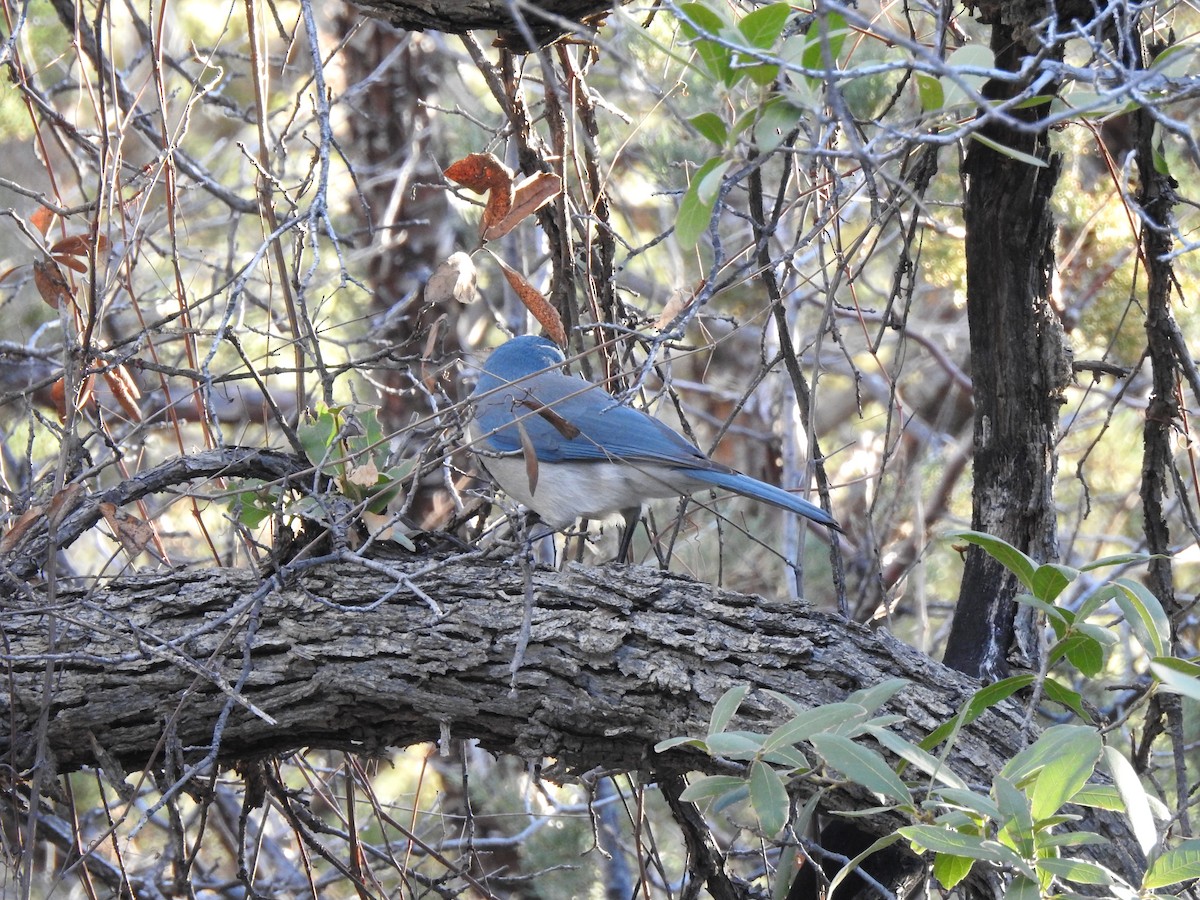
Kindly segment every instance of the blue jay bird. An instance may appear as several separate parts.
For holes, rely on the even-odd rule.
[[[677,432],[643,412],[621,404],[596,384],[563,373],[564,355],[555,342],[529,334],[509,340],[491,353],[471,395],[475,413],[469,428],[474,447],[488,473],[509,496],[535,512],[553,530],[563,530],[580,518],[601,519],[620,512],[626,521],[617,560],[624,560],[644,500],[688,495],[705,488],[723,488],[798,514],[834,530],[841,530],[833,518],[818,506],[711,460]]]

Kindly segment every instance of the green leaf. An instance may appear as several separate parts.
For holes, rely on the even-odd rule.
[[[977,69],[990,69],[995,67],[995,57],[991,50],[980,44],[967,44],[951,52],[946,61],[947,74],[940,78],[944,96],[943,109],[965,104],[972,104],[976,102],[970,94],[969,90],[979,93],[988,76],[980,74],[968,73],[962,70],[970,68]]]
[[[711,189],[714,181],[719,188],[721,178],[731,165],[731,161],[724,161],[718,158],[712,158],[704,163],[694,175],[691,183],[681,203],[676,222],[676,237],[679,244],[685,250],[694,248],[703,234],[707,231],[711,222],[716,198],[716,191]]]
[[[1011,779],[999,775],[993,782],[993,790],[1001,816],[998,822],[1002,824],[997,838],[1007,846],[1011,847],[1025,858],[1033,856],[1036,848],[1034,837],[1034,820],[1028,796],[1014,785]]]
[[[879,754],[842,735],[823,733],[812,736],[811,743],[828,765],[843,773],[849,779],[902,805],[912,805],[912,800],[908,788]]]
[[[789,801],[786,789],[781,778],[774,768],[756,759],[750,766],[750,800],[765,836],[774,837],[782,830],[787,821]]]
[[[1004,900],[1041,900],[1041,892],[1040,885],[1036,877],[1022,876],[1013,879],[1007,887],[1004,896]]]
[[[1136,638],[1148,655],[1159,657],[1166,655],[1170,640],[1171,629],[1169,620],[1156,596],[1141,584],[1128,578],[1119,578],[1112,582],[1116,589],[1113,598],[1122,611],[1131,627]]]
[[[724,146],[728,137],[728,132],[726,124],[717,114],[710,112],[705,112],[692,117],[689,121],[703,137],[720,146]]]
[[[985,711],[1008,698],[1017,691],[1033,683],[1036,677],[1030,673],[1007,678],[978,689],[956,717],[940,726],[918,743],[921,748],[930,751],[944,741],[959,728],[971,723]]]
[[[1154,558],[1154,554],[1135,553],[1131,552],[1104,557],[1084,565],[1080,568],[1080,572],[1088,572],[1101,568],[1126,565],[1147,562]]]
[[[301,424],[297,428],[297,435],[308,459],[314,465],[321,465],[327,458],[327,452],[337,433],[338,427],[335,414],[325,407],[318,407],[317,414]]]
[[[709,735],[705,742],[711,755],[722,756],[732,759],[748,759],[754,757],[761,751],[762,743],[762,736],[746,732],[731,731],[718,733]]]
[[[1150,890],[1170,886],[1184,881],[1200,877],[1200,839],[1190,839],[1165,852],[1152,862],[1142,882],[1142,890]]]
[[[980,818],[1001,819],[1003,815],[998,807],[990,798],[973,791],[953,788],[943,788],[937,790],[935,794],[936,799],[943,804],[968,810]]]
[[[915,79],[918,95],[922,109],[926,112],[937,112],[943,108],[945,99],[944,91],[941,82],[935,77],[922,72],[916,72]]]
[[[1043,819],[1055,813],[1082,788],[1093,771],[1102,751],[1103,744],[1099,733],[1094,727],[1077,725],[1056,725],[1046,729],[1034,744],[1019,753],[1003,767],[1001,775],[1018,785],[1035,774],[1035,780],[1029,792],[1031,810],[1035,820]]]
[[[978,132],[973,132],[970,137],[1001,155],[1037,168],[1044,168],[1048,166],[1048,162],[1041,158],[1001,143],[985,136]]]
[[[820,14],[807,31],[805,45],[800,64],[807,70],[823,71],[826,69],[824,45],[828,46],[830,64],[835,67],[848,31],[845,17],[836,12],[829,12],[824,14]]]
[[[680,4],[681,20],[681,29],[686,37],[695,41],[695,48],[705,67],[712,76],[727,86],[732,86],[739,76],[732,68],[732,52],[726,47],[710,39],[700,37],[702,32],[715,36],[723,35],[730,30],[727,22],[720,14],[699,1]]]
[[[689,802],[698,803],[726,795],[731,791],[743,789],[746,785],[746,780],[740,777],[728,775],[706,775],[698,778],[691,782],[680,795],[681,799]]]
[[[948,532],[946,537],[951,540],[962,540],[978,546],[1016,575],[1026,589],[1033,591],[1033,577],[1036,567],[1035,562],[1028,556],[1002,539],[980,532],[968,530]]]
[[[772,47],[779,38],[790,14],[791,8],[788,3],[780,2],[761,7],[749,13],[739,22],[738,28],[750,46],[764,50]]]
[[[1158,657],[1150,662],[1150,670],[1162,683],[1163,687],[1171,692],[1200,701],[1200,666],[1193,662],[1171,657]]]
[[[1113,746],[1105,746],[1103,751],[1106,767],[1123,802],[1127,817],[1135,837],[1144,855],[1149,858],[1158,841],[1158,836],[1146,791],[1133,765]]]
[[[861,705],[845,702],[824,705],[801,711],[790,720],[776,728],[766,739],[763,744],[764,751],[770,751],[774,749],[808,740],[815,734],[827,731],[849,721],[860,722],[866,720],[868,713]]]
[[[1124,810],[1123,802],[1116,787],[1111,785],[1088,784],[1078,791],[1072,799],[1072,803],[1084,806],[1118,812]]]
[[[1037,865],[1039,870],[1050,873],[1056,877],[1078,884],[1103,885],[1111,885],[1117,882],[1110,871],[1099,865],[1081,860],[1058,857],[1046,857],[1038,860]]]
[[[1104,652],[1098,641],[1086,634],[1076,631],[1058,643],[1051,651],[1051,659],[1057,658],[1060,653],[1064,655],[1076,669],[1089,678],[1095,678],[1104,668]]]
[[[679,746],[687,746],[701,749],[707,752],[707,745],[704,741],[695,738],[678,736],[663,740],[657,743],[654,748],[655,752],[661,753]]]
[[[791,895],[791,888],[800,866],[798,850],[795,844],[788,844],[782,848],[776,865],[771,894],[771,900],[785,900]]]
[[[970,858],[946,853],[937,853],[934,860],[933,875],[945,890],[951,890],[967,876],[974,864],[974,860]]]
[[[749,685],[744,684],[726,690],[714,705],[710,719],[709,731],[710,735],[725,731],[732,717],[740,706],[749,691]]]
[[[931,825],[919,824],[902,827],[897,831],[910,841],[916,848],[1010,866],[1027,877],[1035,880],[1034,872],[1023,859],[1010,848],[995,841]]]
[[[681,204],[676,225],[676,233],[679,243],[686,249],[690,249],[696,245],[701,235],[707,231],[710,225],[718,189],[722,178],[732,162],[714,158],[706,161],[694,175]]]
[[[952,788],[967,790],[967,784],[946,766],[943,762],[894,732],[874,726],[868,726],[868,730],[878,743],[932,778]]]
[[[910,684],[909,679],[894,677],[872,686],[855,691],[846,698],[846,702],[859,704],[869,712],[873,713],[894,697],[900,691]]]
[[[1091,723],[1092,718],[1083,705],[1082,696],[1077,692],[1051,679],[1047,679],[1043,684],[1043,691],[1048,699],[1072,710],[1078,717],[1086,722]]]
[[[754,141],[761,153],[767,153],[779,146],[787,135],[794,130],[801,117],[801,111],[781,97],[775,97],[766,103],[761,109],[754,127]]]
[[[1073,582],[1079,575],[1079,571],[1073,568],[1053,563],[1039,565],[1033,574],[1031,590],[1035,596],[1049,603],[1053,603],[1063,590]]]

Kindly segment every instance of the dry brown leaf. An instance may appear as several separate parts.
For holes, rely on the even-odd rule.
[[[526,397],[519,401],[521,405],[533,410],[553,426],[566,440],[572,440],[580,435],[580,429],[551,407],[538,401],[531,397]]]
[[[105,380],[118,403],[131,421],[138,422],[142,421],[141,412],[137,402],[141,396],[140,391],[124,365],[119,365],[103,373]]]
[[[154,530],[148,523],[110,503],[100,503],[99,508],[113,535],[117,539],[128,556],[133,557],[142,551],[154,539]]]
[[[425,286],[425,298],[428,304],[437,306],[452,300],[465,305],[474,299],[476,287],[476,270],[470,255],[460,251],[452,254],[436,269]]]
[[[350,469],[347,475],[348,481],[353,484],[365,487],[370,487],[376,485],[379,480],[379,472],[375,462],[369,459],[367,461]]]
[[[495,256],[508,282],[528,310],[547,332],[547,336],[561,347],[566,347],[567,340],[564,326],[558,313],[542,294],[521,275]]]
[[[662,312],[656,321],[654,327],[658,330],[662,330],[673,321],[682,312],[692,305],[707,280],[702,279],[692,291],[688,292],[682,289],[678,289],[673,292]]]
[[[57,255],[53,257],[54,261],[66,266],[79,273],[86,274],[87,270],[87,265],[80,260],[70,256],[59,256]]]
[[[71,297],[71,290],[57,263],[52,259],[37,260],[33,263],[34,277],[34,282],[43,300],[51,307],[57,309],[63,302]]]
[[[481,235],[484,240],[492,240],[503,236],[512,230],[522,221],[562,193],[562,181],[555,173],[541,172],[522,180],[513,190],[513,196],[510,209],[505,216],[484,228]],[[484,218],[487,222],[486,209]]]
[[[444,176],[468,189],[481,194],[497,187],[502,187],[505,193],[511,196],[513,172],[491,153],[473,153],[454,162],[444,170]]]
[[[11,528],[0,537],[0,555],[8,555],[17,547],[23,535],[27,533],[33,524],[45,517],[45,507],[41,505],[33,505],[16,519]]]
[[[524,456],[530,495],[535,494],[539,475],[539,463],[534,446],[530,437],[522,422],[518,418],[515,422]]]
[[[67,516],[81,504],[87,494],[86,489],[81,483],[69,483],[51,499],[47,512],[47,519],[51,528],[55,528],[63,522]]]

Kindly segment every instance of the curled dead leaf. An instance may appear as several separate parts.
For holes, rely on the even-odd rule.
[[[427,282],[425,289],[425,300],[431,305],[440,305],[452,300],[465,305],[474,299],[476,286],[476,269],[470,255],[461,251],[452,254],[437,268]]]
[[[497,187],[503,188],[505,193],[511,195],[513,173],[507,166],[491,153],[473,153],[454,162],[444,170],[445,177],[472,191],[482,194]]]
[[[541,172],[522,180],[514,189],[510,208],[505,215],[492,223],[488,222],[487,209],[484,216],[484,227],[481,234],[484,240],[496,239],[510,232],[519,223],[562,193],[562,182],[557,174],[546,172]],[[491,204],[489,197],[489,209]]]

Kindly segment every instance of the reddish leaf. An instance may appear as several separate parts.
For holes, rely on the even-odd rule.
[[[499,263],[508,282],[524,305],[545,330],[549,338],[562,347],[566,346],[567,340],[564,326],[558,313],[542,294],[521,275],[493,254]]]
[[[86,274],[87,270],[87,265],[81,261],[70,256],[60,256],[57,255],[53,257],[55,262],[62,264],[81,274]]]
[[[51,385],[50,392],[51,398],[58,413],[60,420],[65,421],[67,417],[67,410],[65,394],[65,380],[60,378]],[[76,395],[74,406],[75,410],[81,409],[92,397],[94,385],[94,375],[88,375],[80,385]]]
[[[33,265],[34,273],[34,282],[43,300],[51,307],[57,309],[65,301],[71,298],[71,290],[58,265],[52,259],[36,260]]]
[[[503,192],[511,196],[513,172],[491,153],[473,153],[453,163],[444,170],[444,176],[468,189],[481,194],[497,187],[504,188]]]
[[[146,522],[108,502],[104,502],[98,506],[116,540],[117,539],[128,556],[133,557],[143,550],[154,538],[153,528]]]

